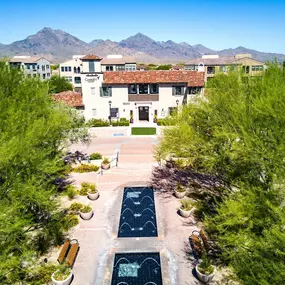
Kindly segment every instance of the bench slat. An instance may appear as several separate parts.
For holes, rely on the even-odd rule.
[[[77,253],[79,249],[79,244],[77,243],[73,244],[72,244],[68,253],[67,258],[66,256],[66,261],[70,267],[72,267],[74,263]]]
[[[60,264],[64,261],[65,257],[67,254],[68,250],[70,246],[70,241],[71,240],[67,239],[62,247],[62,248],[59,255],[57,260]]]

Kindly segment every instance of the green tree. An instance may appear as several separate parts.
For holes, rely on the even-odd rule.
[[[52,76],[50,80],[48,81],[49,87],[49,91],[48,89],[49,94],[53,94],[62,92],[64,91],[73,90],[73,87],[71,83],[65,78],[58,76]]]
[[[172,66],[173,65],[167,64],[163,64],[165,65],[160,65],[155,68],[157,70],[170,70]]]
[[[59,68],[59,64],[51,64],[51,70],[57,70]]]
[[[62,238],[61,219],[63,214],[59,208],[57,197],[58,193],[58,182],[63,179],[66,167],[63,162],[63,152],[70,143],[86,138],[86,131],[82,127],[82,121],[73,110],[52,100],[48,94],[48,85],[35,78],[27,78],[18,70],[9,68],[5,63],[0,63],[0,189],[0,284],[17,284],[20,280],[24,281],[30,269],[36,261],[38,256],[50,246],[58,244]]]
[[[222,259],[230,265],[244,284],[285,284],[284,258],[285,252],[284,243],[285,239],[284,224],[284,196],[283,183],[285,176],[284,158],[285,154],[285,112],[285,79],[282,68],[273,64],[261,77],[248,77],[238,71],[218,75],[208,83],[205,98],[199,99],[195,102],[186,106],[175,116],[176,126],[166,129],[157,149],[157,156],[166,158],[171,155],[186,158],[189,166],[196,172],[207,173],[217,176],[228,186],[228,191],[225,196],[222,203],[216,203],[216,210],[214,216],[206,216],[206,222],[207,228],[217,241],[218,246],[223,250]]]

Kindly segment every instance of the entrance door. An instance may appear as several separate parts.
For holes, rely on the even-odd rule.
[[[142,121],[149,121],[149,107],[145,106],[140,106],[139,109],[139,120]]]

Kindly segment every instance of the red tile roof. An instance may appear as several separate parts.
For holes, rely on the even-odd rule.
[[[55,100],[57,101],[66,103],[68,106],[73,107],[80,107],[84,106],[82,100],[82,95],[79,93],[72,91],[66,91],[56,94],[54,94],[52,95]]]
[[[87,55],[81,58],[81,60],[102,60],[102,58],[98,56],[93,54],[88,54],[90,55]]]
[[[162,70],[156,71],[151,70],[147,71],[131,71],[125,72],[121,71],[115,72],[108,72],[104,73],[104,84],[121,84],[142,83],[187,83],[188,86],[204,86],[204,72],[191,71],[179,70],[167,70],[169,71]]]

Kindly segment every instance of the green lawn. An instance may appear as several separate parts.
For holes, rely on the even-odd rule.
[[[156,128],[150,127],[133,127],[131,131],[131,134],[134,135],[156,135]]]

